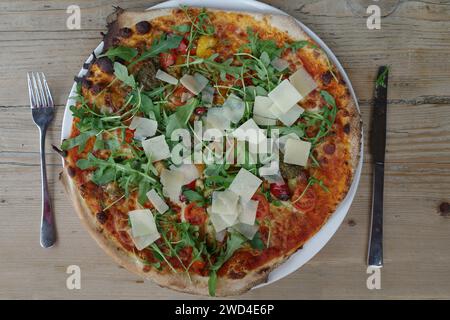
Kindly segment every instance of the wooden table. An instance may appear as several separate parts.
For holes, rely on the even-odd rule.
[[[373,1],[343,0],[301,1],[274,0],[267,2],[289,13],[302,21],[318,34],[334,51],[347,71],[358,96],[363,118],[367,147],[374,80],[378,64],[391,64],[388,122],[385,197],[385,264],[381,276],[381,290],[367,290],[366,256],[371,198],[371,160],[366,147],[362,176],[357,195],[345,221],[330,242],[306,265],[295,273],[272,285],[246,293],[245,298],[305,299],[318,298],[450,298],[450,217],[438,212],[440,203],[450,199],[450,1],[401,1],[395,10],[384,10],[380,30],[368,30],[362,14],[366,8],[358,4]],[[158,287],[118,267],[94,242],[82,227],[58,180],[61,164],[60,158],[49,148],[51,143],[58,144],[64,105],[75,75],[85,59],[101,40],[100,31],[104,31],[105,18],[112,10],[112,4],[128,8],[143,8],[158,1],[76,1],[82,9],[82,30],[66,29],[66,8],[75,2],[71,0],[45,1],[1,1],[0,5],[0,221],[0,298],[117,298],[196,298]],[[38,132],[31,120],[26,85],[26,71],[41,70],[46,73],[58,107],[56,118],[48,133],[47,157],[50,185],[58,229],[58,243],[54,248],[45,250],[39,246],[40,186]],[[81,290],[67,290],[66,285],[66,270],[69,265],[78,265],[81,269]]]

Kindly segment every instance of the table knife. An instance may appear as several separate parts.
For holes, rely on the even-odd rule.
[[[371,222],[369,243],[368,252],[368,266],[379,267],[383,267],[383,207],[384,175],[385,152],[386,142],[386,123],[387,101],[387,94],[389,69],[386,65],[379,68],[375,89],[374,106],[373,112],[371,138],[371,152],[373,164],[373,187],[371,215]]]

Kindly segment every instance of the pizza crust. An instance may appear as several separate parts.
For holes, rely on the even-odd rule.
[[[191,275],[191,282],[184,273],[173,274],[175,273],[162,274],[153,268],[147,272],[142,271],[143,264],[131,254],[125,251],[117,241],[105,233],[79,192],[65,167],[60,178],[75,207],[77,214],[85,227],[101,248],[119,264],[128,270],[146,279],[150,279],[162,287],[166,287],[181,292],[200,295],[208,295],[208,277],[196,275]],[[250,271],[243,279],[224,279],[219,277],[217,281],[216,296],[226,296],[242,294],[259,284],[267,282],[269,273],[289,258],[295,251],[271,261],[257,269]],[[163,16],[170,15],[173,9],[158,9],[141,12],[132,12],[117,8],[115,12],[108,17],[108,31],[104,38],[104,50],[108,49],[112,44],[120,29],[124,27],[130,27],[143,20],[148,21]],[[361,146],[361,118],[355,102],[352,97],[347,109],[350,113],[350,145],[352,176],[348,181],[347,190],[343,196],[345,196],[352,183],[354,174],[359,162]],[[292,17],[285,15],[268,15],[250,12],[225,11],[249,15],[259,21],[264,21],[274,27],[286,32],[295,40],[306,40],[310,39],[300,26]],[[207,9],[211,11],[219,12],[223,10]]]

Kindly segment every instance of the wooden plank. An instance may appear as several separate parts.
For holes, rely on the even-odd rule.
[[[370,188],[371,172],[368,166],[364,167],[360,188],[347,218],[336,235],[322,251],[304,267],[289,277],[267,287],[253,291],[245,296],[249,298],[332,298],[409,297],[444,297],[450,288],[450,280],[445,276],[450,262],[450,252],[445,249],[450,238],[448,231],[448,219],[435,213],[437,204],[448,195],[446,187],[450,178],[450,165],[422,164],[393,164],[386,167],[386,190],[385,267],[383,271],[383,291],[376,293],[365,289],[365,254],[367,238],[368,209],[370,205]],[[7,227],[3,226],[0,236],[2,256],[8,257],[0,266],[0,285],[2,289],[0,297],[19,297],[48,298],[60,296],[66,298],[89,297],[128,298],[169,297],[186,296],[159,289],[151,283],[136,283],[139,278],[119,268],[94,243],[83,228],[65,196],[57,179],[58,168],[50,167],[50,187],[54,200],[59,239],[57,246],[50,250],[39,249],[38,237],[40,189],[38,167],[1,164],[0,168],[1,190],[0,208],[8,212]],[[66,266],[76,264],[81,267],[83,278],[82,289],[79,293],[66,290],[64,284]],[[23,288],[28,282],[30,290],[24,292]],[[420,285],[421,291],[413,291]],[[413,278],[419,283],[410,283]],[[47,279],[38,285],[42,278]]]
[[[321,1],[287,2],[278,0],[270,2],[288,12],[309,26],[327,43],[336,54],[349,74],[359,98],[365,102],[372,97],[372,85],[378,64],[391,64],[392,72],[390,98],[405,101],[417,101],[427,96],[445,96],[449,102],[446,79],[450,78],[450,66],[448,54],[450,47],[448,32],[450,28],[450,20],[441,18],[449,14],[449,5],[444,3],[402,2],[392,14],[382,19],[382,30],[367,30],[365,18],[356,16],[344,1]],[[43,4],[28,0],[22,5],[15,5],[1,15],[0,24],[0,39],[14,39],[16,45],[12,49],[8,42],[3,43],[9,48],[0,53],[1,61],[7,61],[13,56],[22,58],[10,66],[16,71],[4,74],[0,77],[5,84],[0,90],[2,105],[25,105],[28,101],[20,94],[25,88],[23,73],[34,68],[45,68],[55,89],[58,93],[57,102],[63,105],[73,77],[78,72],[82,63],[101,40],[99,32],[104,30],[104,19],[111,10],[112,4],[119,4],[125,7],[140,8],[146,5],[144,1],[112,2],[101,1],[99,5],[94,6],[87,1],[81,1],[83,30],[67,30],[65,26],[66,13],[65,9],[70,2],[50,2],[49,7],[44,9]]]
[[[273,0],[268,2],[298,18],[314,30],[334,51],[348,72],[360,101],[365,133],[365,161],[359,189],[346,219],[336,234],[317,256],[298,271],[276,283],[247,293],[244,298],[283,298],[288,299],[335,298],[449,298],[450,284],[449,218],[439,215],[437,208],[442,201],[449,201],[450,160],[450,97],[448,90],[450,75],[450,40],[448,36],[450,5],[447,1],[401,1],[396,11],[383,6],[382,30],[370,32],[365,25],[363,0],[313,0],[293,1]],[[114,4],[129,8],[141,8],[158,1],[77,1],[82,9],[82,30],[67,30],[65,26],[66,10],[71,1],[23,1],[0,2],[0,58],[3,63],[0,68],[0,211],[5,218],[0,221],[0,289],[0,298],[89,298],[143,299],[154,298],[199,298],[163,289],[120,268],[98,248],[82,227],[58,181],[61,159],[50,148],[51,143],[59,144],[63,107],[75,75],[88,55],[101,39],[100,32],[104,30],[104,20]],[[368,143],[374,77],[379,64],[390,64],[392,68],[390,81],[386,162],[385,211],[385,266],[382,270],[382,290],[369,291],[366,287],[366,268],[365,264],[371,197],[371,170]],[[55,248],[45,250],[40,248],[38,242],[40,203],[40,187],[37,128],[32,124],[26,91],[25,73],[30,70],[46,71],[58,107],[55,119],[48,132],[47,145],[48,174],[57,223],[59,240]],[[72,264],[80,265],[82,272],[82,289],[71,291],[65,288],[66,268]],[[383,1],[387,6],[394,1]]]

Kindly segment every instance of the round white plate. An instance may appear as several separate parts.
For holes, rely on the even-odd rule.
[[[360,177],[363,160],[363,144],[361,144],[361,154],[360,161],[356,170],[354,179],[347,195],[337,208],[323,227],[309,240],[304,244],[303,248],[294,253],[288,260],[271,272],[266,283],[256,286],[255,288],[263,286],[274,282],[286,276],[295,271],[308,261],[318,252],[322,249],[335,233],[347,214],[356,192]],[[200,7],[207,7],[228,10],[235,10],[259,12],[273,14],[287,14],[282,11],[271,6],[254,0],[228,0],[224,1],[212,0],[176,0],[163,2],[148,9],[177,7],[181,4]],[[325,51],[341,73],[349,87],[352,96],[356,103],[359,111],[357,100],[351,83],[344,69],[333,53],[323,41],[313,32],[301,22],[297,20],[299,24],[308,35]],[[73,117],[68,107],[75,102],[70,98],[76,94],[76,83],[74,83],[67,102],[63,119],[61,140],[69,137]],[[95,54],[100,54],[103,48],[103,41],[94,51]],[[88,70],[82,69],[77,76],[82,77]],[[87,64],[93,59],[92,55],[86,61]]]

